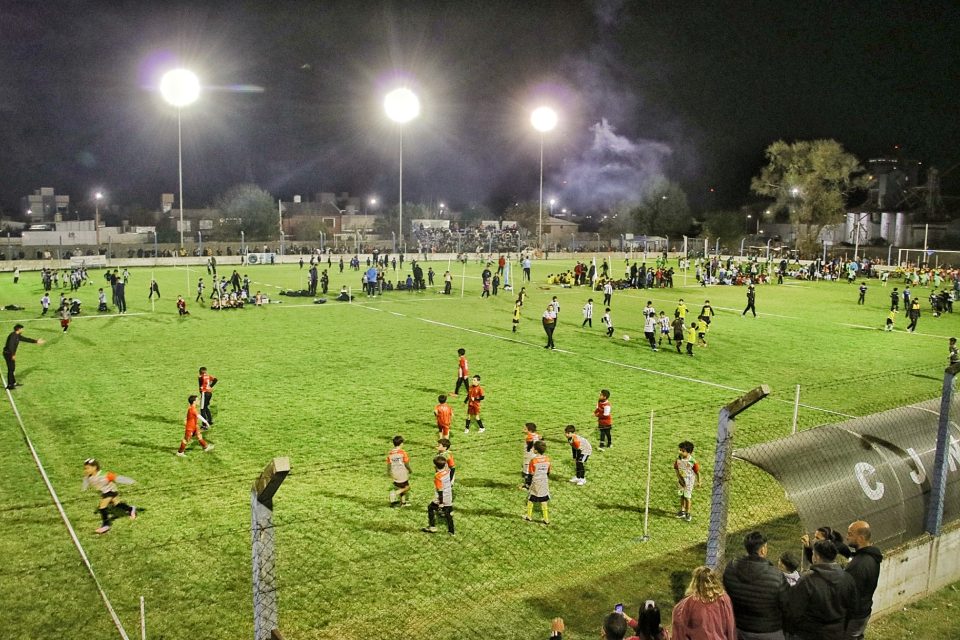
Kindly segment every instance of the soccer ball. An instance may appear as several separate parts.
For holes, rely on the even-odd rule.
[[[622,337],[622,338],[624,341],[628,341],[630,340],[630,336],[626,334],[625,333]]]

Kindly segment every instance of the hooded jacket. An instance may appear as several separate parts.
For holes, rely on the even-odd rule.
[[[865,618],[871,614],[873,597],[877,586],[881,563],[883,559],[883,555],[879,548],[872,546],[868,546],[861,549],[857,549],[845,570],[854,579],[858,592],[857,604],[850,613],[850,617],[856,619]]]
[[[723,575],[723,584],[733,603],[737,629],[755,633],[765,633],[778,631],[783,628],[783,610],[788,586],[782,573],[768,560],[758,555],[747,555],[727,565]]]
[[[845,622],[853,617],[852,613],[857,604],[857,588],[852,576],[847,573],[836,563],[813,564],[810,570],[804,573],[796,585],[788,591],[787,600],[788,606],[786,610],[792,632],[806,640],[841,640],[844,636]]]

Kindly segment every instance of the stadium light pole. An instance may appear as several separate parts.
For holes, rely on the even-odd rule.
[[[97,251],[99,254],[100,230],[99,232],[100,227],[99,220],[100,222],[99,213],[99,206],[100,202],[104,197],[101,191],[96,192],[94,197],[95,201],[95,237],[97,245]]]
[[[420,102],[416,94],[408,88],[400,87],[388,93],[384,100],[384,108],[388,117],[398,124],[400,145],[399,154],[399,232],[400,250],[403,250],[403,180],[403,125],[415,119],[420,114]]]
[[[542,249],[543,244],[542,231],[543,195],[543,157],[544,135],[555,128],[558,118],[557,113],[549,107],[542,106],[533,110],[531,114],[531,124],[540,134],[540,170],[539,193],[538,238],[538,247]]]
[[[179,68],[167,72],[162,78],[160,84],[160,91],[163,98],[168,104],[177,108],[178,140],[178,172],[179,194],[180,232],[180,251],[183,252],[184,242],[183,197],[182,144],[182,137],[181,114],[182,108],[195,102],[199,98],[200,90],[199,78],[192,72],[186,69]]]

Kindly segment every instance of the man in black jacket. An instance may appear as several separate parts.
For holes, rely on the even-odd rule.
[[[23,324],[16,324],[12,332],[8,335],[3,350],[3,354],[7,367],[7,389],[14,389],[19,385],[15,380],[16,354],[20,341],[39,344],[44,344],[44,339],[33,339],[22,335]]]
[[[768,547],[766,538],[760,531],[754,531],[745,536],[744,543],[747,555],[727,565],[723,575],[723,584],[732,601],[739,640],[783,640],[783,611],[788,587],[784,576],[767,558]]]
[[[853,578],[858,590],[858,597],[856,605],[850,613],[850,619],[847,625],[847,637],[853,640],[863,640],[865,631],[871,615],[873,596],[877,586],[883,554],[877,547],[871,545],[871,536],[870,525],[864,521],[855,521],[848,527],[846,539],[848,545],[854,553],[845,570]]]
[[[787,593],[787,606],[785,610],[792,632],[791,638],[803,640],[847,640],[846,625],[858,603],[857,589],[853,578],[836,563],[837,550],[833,542],[828,540],[817,540],[813,547],[813,565]]]

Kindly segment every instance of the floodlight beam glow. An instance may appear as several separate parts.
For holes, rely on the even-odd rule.
[[[395,122],[402,124],[406,123],[416,118],[420,112],[420,102],[416,94],[405,86],[392,91],[385,96],[384,103],[384,108],[388,117]]]
[[[186,69],[179,68],[169,71],[163,75],[159,87],[161,95],[167,103],[178,108],[188,106],[198,99],[201,87],[198,77],[192,72]]]
[[[554,129],[558,121],[558,117],[556,111],[549,107],[542,106],[533,110],[531,114],[531,123],[534,128],[541,133],[545,133]]]

